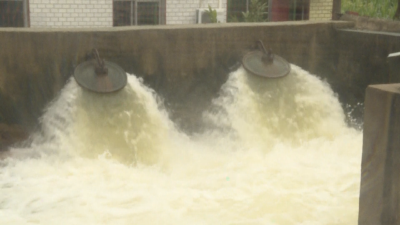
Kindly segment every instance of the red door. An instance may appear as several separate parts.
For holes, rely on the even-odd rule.
[[[288,21],[289,19],[290,5],[291,1],[289,0],[274,0],[270,1],[271,6],[270,11],[270,21]]]

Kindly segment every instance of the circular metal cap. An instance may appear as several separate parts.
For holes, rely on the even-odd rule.
[[[270,62],[265,60],[266,56],[264,52],[260,51],[254,51],[246,54],[242,59],[242,63],[245,69],[252,74],[268,78],[278,78],[288,75],[291,69],[290,64],[286,60],[279,56],[275,55],[271,55],[272,59]]]
[[[101,93],[108,93],[117,91],[125,87],[127,83],[127,76],[124,70],[119,66],[117,64],[106,61],[104,61],[104,66],[109,70],[102,74],[98,72],[96,74],[96,67],[98,64],[95,60],[91,60],[82,63],[77,66],[74,72],[74,77],[78,84],[84,88],[94,92]]]

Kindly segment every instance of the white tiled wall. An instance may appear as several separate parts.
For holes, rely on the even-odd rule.
[[[311,0],[310,3],[310,20],[330,20],[332,17],[332,11],[333,1],[331,0]]]
[[[214,9],[221,8],[223,21],[219,22],[226,22],[226,16],[227,0],[166,0],[166,24],[192,24],[196,23],[196,9],[203,8],[208,8],[208,4]]]
[[[44,27],[48,28],[71,27],[112,27],[112,0],[29,0],[30,20],[31,27]]]
[[[30,23],[31,27],[44,27],[48,28],[71,27],[111,27],[113,23],[112,13],[112,4],[113,0],[29,0],[30,18]],[[219,9],[221,13],[220,22],[226,22],[226,16],[227,0],[166,0],[166,24],[192,24],[196,23],[196,9],[203,8],[208,8],[208,4],[214,9]],[[310,20],[331,20],[332,0],[310,0]]]

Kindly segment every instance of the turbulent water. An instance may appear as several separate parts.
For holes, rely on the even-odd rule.
[[[41,119],[42,130],[31,137],[28,147],[11,149],[9,157],[0,161],[0,224],[188,224],[192,225],[209,224],[310,225],[357,224],[361,153],[361,132],[348,127],[340,104],[328,84],[293,65],[291,73],[286,78],[267,80],[249,75],[242,68],[232,73],[221,89],[219,97],[213,100],[213,105],[203,116],[205,132],[189,136],[175,128],[155,93],[134,76],[128,76],[128,85],[122,91],[108,95],[99,95],[83,90],[71,79],[58,98],[51,103]]]

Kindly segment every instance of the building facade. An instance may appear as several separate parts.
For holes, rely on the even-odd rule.
[[[312,20],[330,20],[332,17],[332,13],[333,1],[331,0],[311,0],[310,9],[310,15],[309,19]]]
[[[101,27],[168,24],[192,24],[204,22],[204,13],[210,6],[217,11],[217,20],[222,23],[227,22],[235,22],[241,20],[242,13],[249,9],[250,0],[0,0],[0,27],[67,28],[82,28]],[[270,21],[301,20],[330,20],[332,17],[332,0],[260,0],[265,2],[269,7],[265,13]]]

